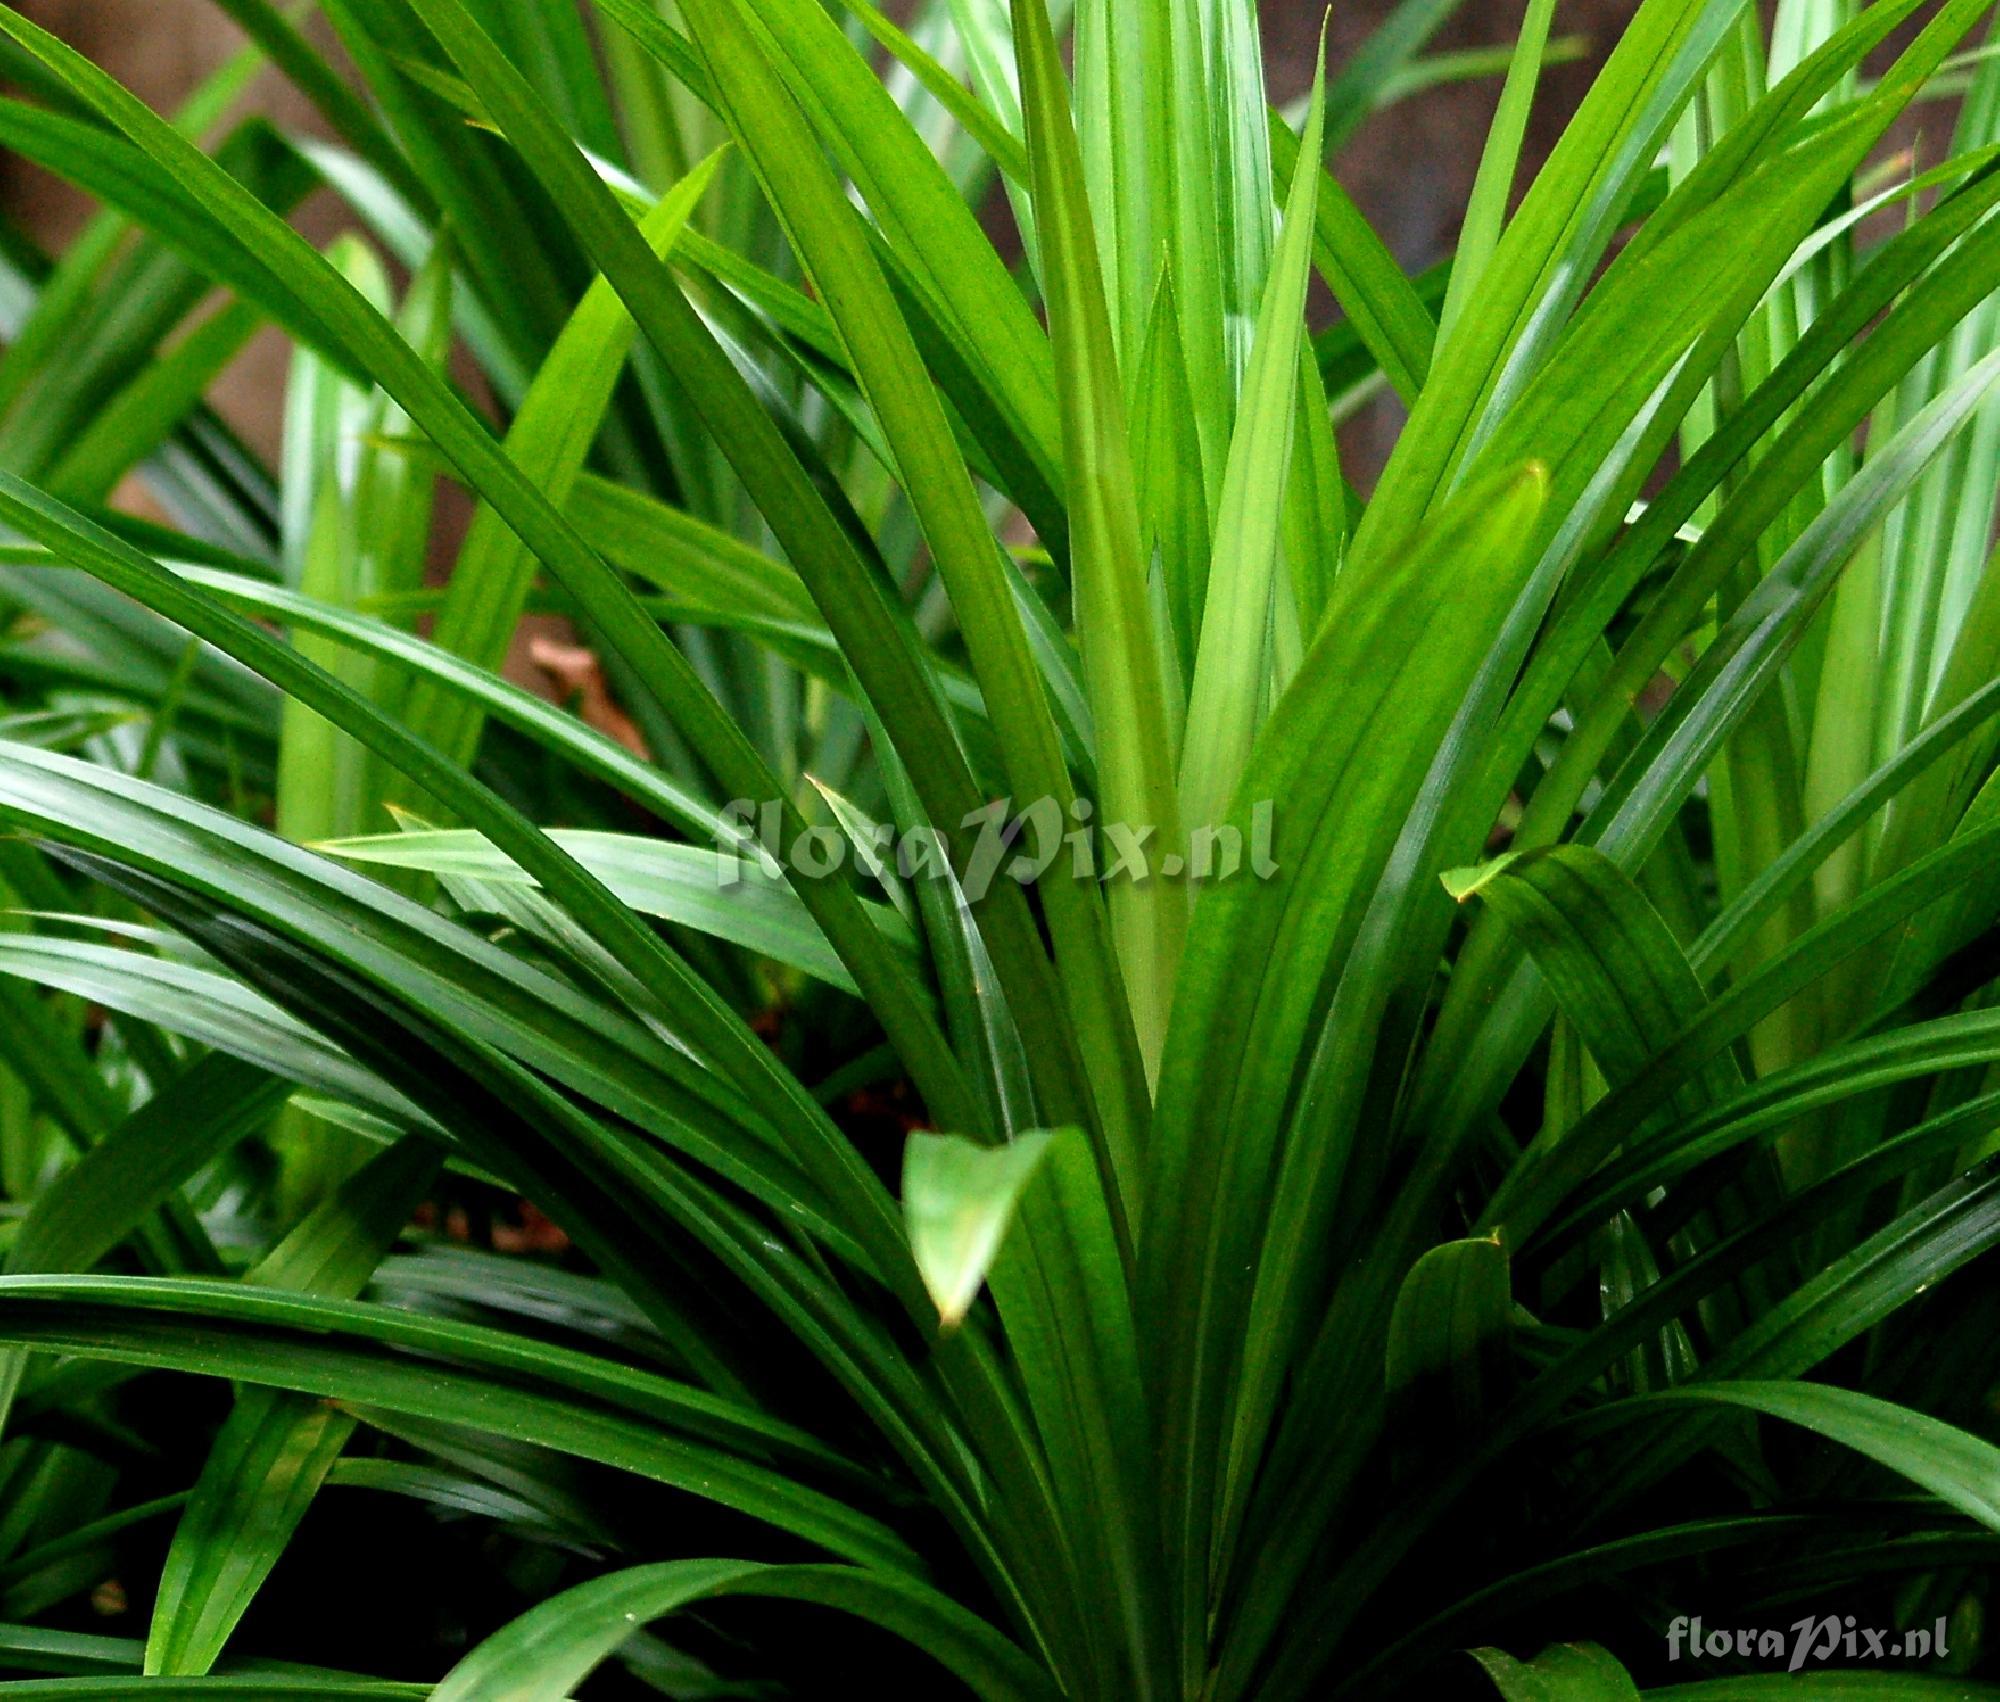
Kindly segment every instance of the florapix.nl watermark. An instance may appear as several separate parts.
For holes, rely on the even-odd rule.
[[[1239,878],[1270,880],[1277,872],[1274,804],[1267,799],[1251,806],[1246,827],[1232,823],[1195,827],[1170,844],[1153,825],[1097,820],[1093,801],[1079,796],[1067,805],[1047,796],[1019,809],[1011,799],[998,799],[968,814],[958,825],[966,847],[957,879],[967,900],[976,904],[1002,876],[1025,886],[1049,877],[1141,883],[1160,879],[1211,885]],[[785,810],[779,802],[737,799],[724,808],[718,842],[718,881],[726,889],[758,876],[773,878],[788,874],[824,880],[856,861],[872,871],[892,872],[905,881],[945,878],[954,871],[943,835],[928,825],[898,831],[892,824],[855,821],[812,825],[785,844]]]
[[[1861,1626],[1854,1615],[1808,1615],[1785,1627],[1705,1627],[1700,1616],[1676,1616],[1667,1628],[1668,1661],[1702,1657],[1784,1663],[1784,1670],[1796,1673],[1809,1667],[1860,1661],[1908,1662],[1937,1660],[1947,1655],[1945,1617],[1938,1617],[1932,1625],[1900,1630]]]

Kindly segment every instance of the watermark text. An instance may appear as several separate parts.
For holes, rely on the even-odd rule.
[[[1678,1616],[1669,1623],[1667,1634],[1668,1660],[1707,1657],[1783,1662],[1789,1673],[1838,1661],[1928,1661],[1946,1656],[1946,1620],[1941,1616],[1931,1625],[1900,1631],[1859,1625],[1854,1614],[1804,1617],[1787,1627],[1738,1628],[1705,1627],[1700,1617]]]
[[[1212,884],[1243,877],[1269,881],[1277,872],[1274,805],[1268,799],[1251,806],[1247,830],[1237,823],[1197,826],[1169,844],[1152,825],[1096,820],[1092,800],[1077,797],[1066,808],[1055,798],[1042,798],[1020,809],[1009,799],[996,800],[967,815],[960,824],[962,856],[958,879],[965,897],[976,904],[1002,876],[1026,887],[1046,877],[1140,883],[1157,880]],[[857,859],[869,872],[892,873],[904,880],[942,879],[954,872],[943,835],[929,826],[900,831],[886,823],[814,825],[784,844],[785,809],[779,802],[738,799],[724,809],[718,864],[720,885],[733,887],[759,873],[772,879],[787,873],[824,880]]]

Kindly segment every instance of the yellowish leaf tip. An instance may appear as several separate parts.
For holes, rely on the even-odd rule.
[[[1456,902],[1463,903],[1480,893],[1484,886],[1516,860],[1517,853],[1508,853],[1485,863],[1442,872],[1440,876],[1441,883]]]
[[[905,1147],[903,1201],[912,1254],[920,1276],[938,1312],[941,1328],[948,1333],[964,1320],[979,1293],[1011,1223],[1020,1197],[1040,1166],[1053,1137],[1053,1131],[1027,1131],[996,1147],[954,1136],[924,1132],[912,1133]]]

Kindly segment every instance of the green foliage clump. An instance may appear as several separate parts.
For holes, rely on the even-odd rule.
[[[0,1673],[24,1695],[430,1696],[442,1702],[815,1694],[844,1666],[916,1695],[1211,1702],[1503,1691],[1510,1696],[1975,1696],[2000,1510],[1993,1243],[2000,1239],[2000,574],[2000,68],[1973,0],[1643,0],[1531,182],[1523,147],[1543,68],[1576,52],[1537,0],[1504,54],[1425,54],[1450,0],[1410,0],[1294,113],[1269,106],[1250,0],[624,0],[218,0],[250,45],[169,118],[5,5],[0,143],[100,204],[60,256],[7,231],[0,262]],[[1427,81],[1497,74],[1499,101],[1452,259],[1409,277],[1338,182],[1341,145]],[[1920,1664],[1791,1678],[1669,1624],[1791,1625],[1805,1611],[1950,1633]],[[260,458],[208,401],[252,337],[288,342],[282,455]],[[1364,495],[1339,429],[1371,404],[1404,420]],[[310,136],[242,110],[269,65],[318,109]],[[1898,143],[1951,99],[1951,146],[1919,174]],[[310,195],[352,228],[322,253],[291,222]]]

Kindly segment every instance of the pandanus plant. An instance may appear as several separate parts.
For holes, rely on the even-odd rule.
[[[22,1696],[811,1695],[848,1662],[914,1694],[1268,1702],[1498,1687],[1510,1696],[1971,1694],[2000,1511],[1993,1411],[2000,1132],[2000,580],[1989,568],[2000,438],[2000,69],[1973,1],[1643,1],[1531,181],[1524,146],[1543,67],[1573,51],[1535,0],[1504,54],[1424,55],[1450,0],[1410,0],[1294,112],[1270,107],[1248,0],[930,0],[893,19],[864,0],[218,0],[250,45],[169,117],[8,6],[0,142],[99,204],[60,256],[6,232],[0,372],[0,1181],[0,1659]],[[1341,145],[1420,82],[1495,73],[1500,93],[1452,258],[1409,276],[1338,181]],[[1902,1668],[1773,1678],[1769,1651],[1667,1631],[1704,1611],[1712,1625],[1925,1627]],[[400,1609],[431,1666],[367,1665],[366,1583],[322,1521],[355,1500],[426,1560]],[[249,448],[208,399],[252,337],[289,342],[281,456]],[[316,110],[293,134],[240,101],[268,63]],[[288,1643],[272,1593],[316,1565],[318,1635]],[[1343,425],[1400,419],[1384,465],[1342,464]],[[146,1619],[144,1640],[92,1635],[86,1603]],[[309,194],[345,231],[322,252],[293,223]]]

